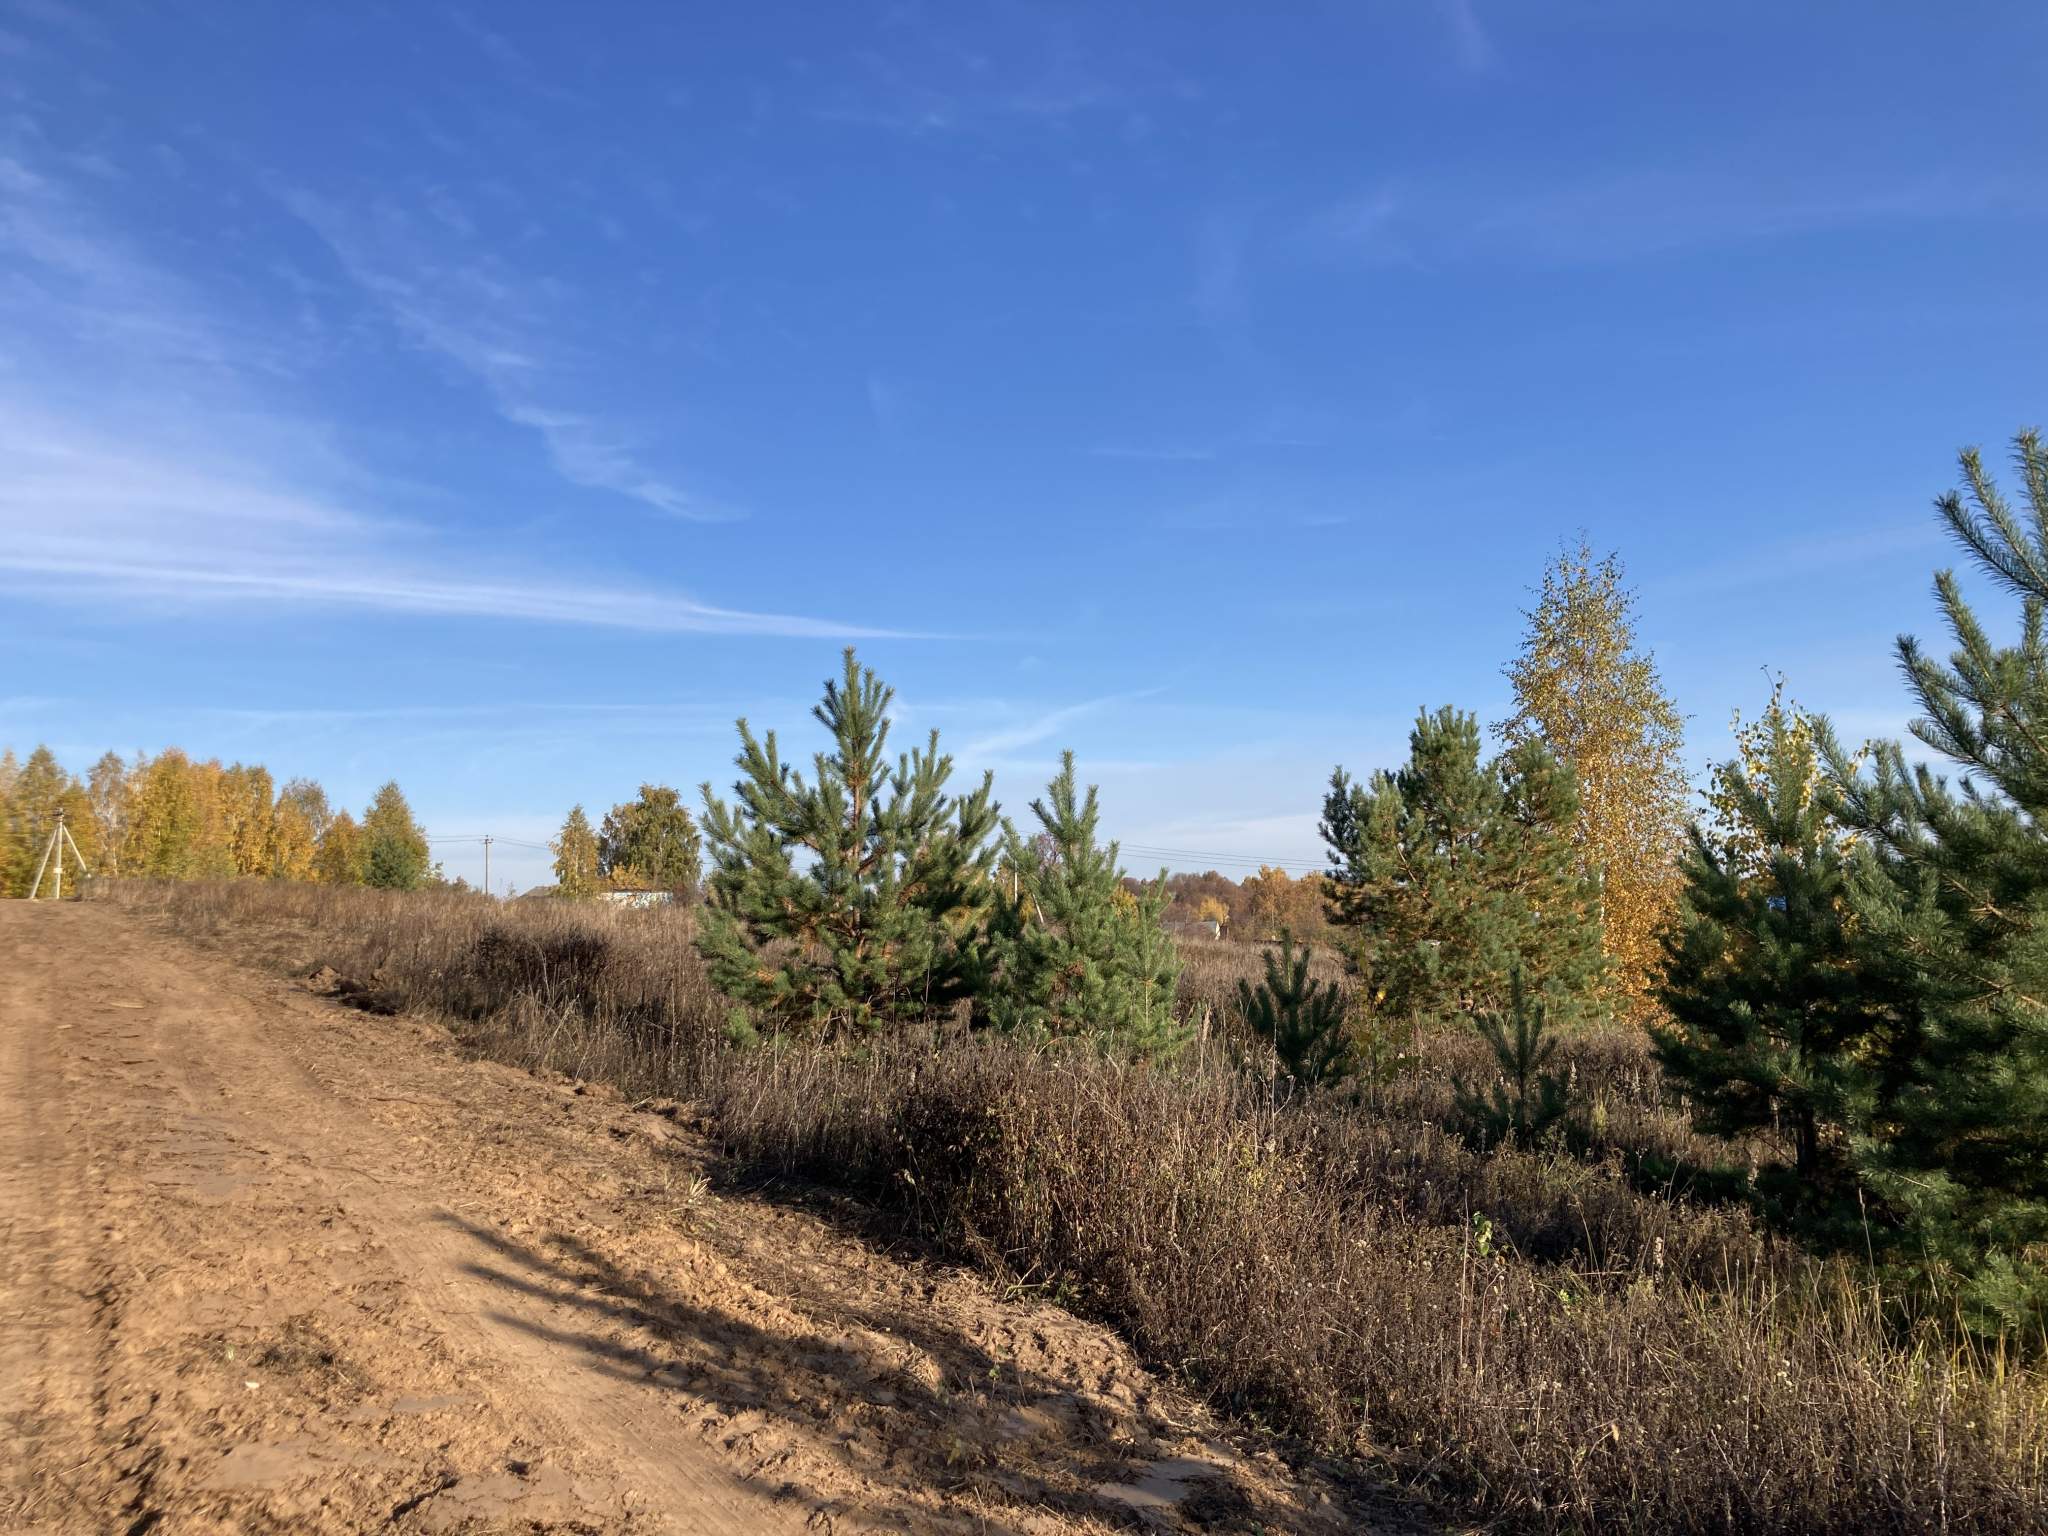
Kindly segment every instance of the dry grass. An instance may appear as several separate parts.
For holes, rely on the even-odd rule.
[[[446,1019],[470,1047],[515,1064],[616,1084],[629,1093],[692,1096],[721,1064],[724,1006],[707,981],[691,946],[693,915],[685,908],[626,909],[545,901],[499,903],[474,893],[388,893],[360,888],[254,881],[196,883],[116,882],[104,884],[101,897],[159,915],[180,931],[275,971],[302,975],[323,964],[403,1007]]]
[[[1219,1072],[1153,1072],[1092,1058],[1054,1059],[974,1045],[851,1061],[800,1054],[745,1063],[720,1089],[719,1119],[740,1151],[844,1180],[896,1201],[934,1238],[1118,1325],[1149,1358],[1178,1370],[1233,1410],[1377,1460],[1457,1506],[1517,1527],[1584,1532],[2044,1530],[2048,1388],[1933,1338],[1895,1340],[1854,1273],[1766,1244],[1738,1220],[1640,1196],[1601,1172],[1519,1153],[1479,1160],[1447,1138],[1422,1136],[1411,1147],[1359,1115],[1287,1109]]]
[[[1498,1528],[1596,1532],[2048,1532],[2048,1377],[1933,1332],[1900,1335],[1854,1267],[1818,1263],[1754,1230],[1742,1213],[1640,1188],[1645,1154],[1682,1160],[1704,1152],[1662,1093],[1639,1043],[1611,1031],[1574,1039],[1567,1052],[1582,1100],[1599,1105],[1605,1128],[1564,1151],[1477,1154],[1440,1129],[1451,1073],[1484,1065],[1458,1036],[1425,1040],[1421,1064],[1368,1107],[1332,1099],[1288,1104],[1233,1065],[1246,1050],[1215,1010],[1257,951],[1226,945],[1194,947],[1185,1003],[1212,1028],[1188,1057],[1163,1071],[934,1033],[856,1054],[795,1049],[732,1053],[721,1046],[723,1010],[689,950],[689,915],[254,885],[113,889],[112,898],[159,911],[180,928],[282,969],[325,963],[449,1020],[471,1045],[505,1058],[703,1101],[742,1157],[857,1188],[900,1211],[934,1243],[1115,1324],[1147,1355],[1238,1413],[1361,1457]]]

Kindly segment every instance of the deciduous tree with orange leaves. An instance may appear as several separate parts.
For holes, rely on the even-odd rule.
[[[1257,874],[1246,878],[1243,884],[1246,896],[1244,919],[1245,936],[1260,940],[1277,940],[1284,930],[1298,938],[1309,939],[1319,935],[1326,926],[1325,906],[1328,900],[1321,875],[1311,872],[1297,879],[1280,867],[1262,865]]]
[[[1675,911],[1680,888],[1678,860],[1685,847],[1690,785],[1681,760],[1684,718],[1664,689],[1652,656],[1638,645],[1634,593],[1622,585],[1623,569],[1617,555],[1596,556],[1585,539],[1561,551],[1547,569],[1517,657],[1504,670],[1514,689],[1516,713],[1494,729],[1504,744],[1540,739],[1574,773],[1580,808],[1573,835],[1583,869],[1600,877],[1603,938],[1619,1010],[1637,1018],[1649,1009],[1661,955],[1658,936]]]

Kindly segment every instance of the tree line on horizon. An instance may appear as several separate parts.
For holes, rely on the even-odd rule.
[[[127,760],[108,751],[81,777],[66,770],[47,746],[38,746],[23,760],[10,748],[0,752],[0,896],[28,896],[60,813],[93,874],[116,878],[201,879],[268,878],[408,890],[441,880],[426,837],[396,781],[381,786],[360,818],[332,806],[324,789],[310,778],[292,778],[280,786],[262,765],[193,759],[177,747]]]

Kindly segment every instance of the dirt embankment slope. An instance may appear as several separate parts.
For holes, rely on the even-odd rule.
[[[713,1155],[672,1117],[459,1055],[432,1025],[355,1013],[188,948],[105,906],[0,903],[0,1531],[550,1530],[707,1533],[833,1531],[1364,1530],[1383,1516],[1347,1506],[1343,1492],[1220,1435],[1198,1409],[1145,1374],[1113,1339],[1044,1304],[996,1299],[970,1275],[884,1255],[817,1212],[712,1190]]]

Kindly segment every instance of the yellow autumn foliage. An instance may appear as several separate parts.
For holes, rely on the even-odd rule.
[[[1494,729],[1508,745],[1539,737],[1575,775],[1581,805],[1574,838],[1584,867],[1602,878],[1603,945],[1611,964],[1617,1011],[1636,1018],[1648,1009],[1660,956],[1659,933],[1675,911],[1680,889],[1677,862],[1685,842],[1690,785],[1682,762],[1683,718],[1663,687],[1652,656],[1637,644],[1634,594],[1622,586],[1622,567],[1613,554],[1598,558],[1583,540],[1561,552],[1546,570],[1535,607],[1529,613],[1521,653],[1503,670],[1513,685],[1517,713]]]
[[[1802,811],[1813,803],[1824,783],[1825,771],[1818,744],[1816,720],[1786,696],[1783,675],[1775,679],[1768,705],[1754,722],[1745,722],[1739,709],[1730,716],[1737,756],[1713,769],[1705,795],[1709,811],[1703,833],[1719,859],[1741,879],[1753,879],[1766,874],[1777,855],[1807,850],[1767,847],[1755,823],[1741,815],[1735,789],[1744,783],[1770,801],[1783,783],[1796,783]],[[1816,822],[1816,833],[1846,850],[1856,842],[1856,834],[1825,814]],[[1851,766],[1860,770],[1868,747],[1853,755]]]
[[[1312,872],[1295,879],[1279,866],[1261,866],[1258,872],[1243,881],[1246,897],[1245,936],[1263,940],[1276,939],[1284,929],[1299,938],[1308,938],[1321,932],[1326,925],[1324,877]]]
[[[277,791],[265,766],[195,759],[176,747],[126,763],[115,753],[103,754],[84,779],[67,771],[45,746],[21,761],[11,750],[0,751],[0,896],[26,895],[60,805],[79,852],[94,876],[181,879],[252,877],[351,881],[361,879],[360,833],[352,821],[329,843],[330,818],[324,792],[310,780],[294,779]]]

